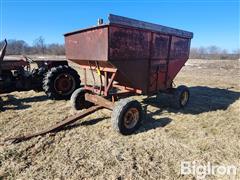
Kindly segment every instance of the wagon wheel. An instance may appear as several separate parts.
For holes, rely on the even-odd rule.
[[[45,75],[43,82],[43,88],[48,97],[52,99],[69,99],[74,91],[78,88],[80,87],[80,82],[81,84],[80,77],[76,71],[70,67],[65,65],[66,66],[62,66],[54,67]]]
[[[180,109],[178,108],[184,108],[186,105],[187,107],[187,105],[189,101],[190,95],[189,89],[185,86],[182,85],[182,86],[177,87],[174,91],[174,92],[173,104],[174,108]]]
[[[143,113],[141,105],[138,101],[130,99],[123,99],[118,102],[117,103],[113,110],[111,118],[113,127],[115,130],[124,135],[128,135],[133,133],[134,131],[138,129],[141,124],[141,122],[143,118]]]
[[[93,104],[93,103],[90,102],[85,100],[85,94],[86,92],[91,93],[91,92],[86,90],[83,88],[78,88],[80,89],[76,89],[73,93],[70,100],[72,106],[75,110],[79,110],[86,109],[94,105]]]

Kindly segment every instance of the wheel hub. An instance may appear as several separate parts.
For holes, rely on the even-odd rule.
[[[124,118],[124,126],[129,129],[133,128],[137,123],[139,119],[139,112],[137,108],[131,108],[125,113]]]
[[[66,94],[66,95],[70,93],[71,93],[71,92],[74,88],[74,81],[73,77],[68,75],[69,74],[62,74],[60,75],[56,78],[54,83],[54,87],[57,92],[61,94]]]

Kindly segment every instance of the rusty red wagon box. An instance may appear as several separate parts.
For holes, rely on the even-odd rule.
[[[171,88],[173,80],[185,63],[189,57],[190,44],[193,33],[150,23],[140,21],[114,15],[109,15],[109,23],[65,34],[66,58],[85,67],[91,63],[95,66],[94,60],[98,62],[100,68],[104,68],[104,72],[118,71],[114,80],[120,84],[118,85],[134,88],[137,92],[145,94],[152,94],[157,92],[160,90],[164,90]]]

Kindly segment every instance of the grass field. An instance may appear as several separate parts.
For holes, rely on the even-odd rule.
[[[170,108],[164,96],[157,99],[153,97],[148,99],[144,96],[133,97],[141,101],[143,105],[148,104],[146,117],[139,131],[130,136],[123,136],[116,133],[111,127],[110,114],[109,110],[101,110],[69,126],[56,134],[49,134],[16,144],[6,143],[0,146],[0,177],[8,179],[123,179],[195,179],[194,175],[180,175],[180,161],[197,161],[200,165],[209,162],[216,165],[233,165],[238,166],[237,176],[206,176],[207,179],[240,179],[240,99],[240,61],[224,60],[189,60],[176,79],[175,84],[179,85],[183,84],[189,87],[191,95],[190,103],[185,109],[178,111]],[[71,108],[68,101],[55,101],[47,99],[43,92],[28,91],[30,92],[16,92],[1,95],[4,102],[0,115],[0,135],[2,141],[6,137],[40,130],[53,124],[75,113]]]

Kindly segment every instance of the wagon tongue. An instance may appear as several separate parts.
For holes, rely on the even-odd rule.
[[[14,137],[9,137],[5,139],[4,138],[4,142],[11,141],[12,143],[16,143],[30,139],[37,136],[44,135],[51,132],[55,132],[60,130],[65,127],[65,126],[70,124],[73,123],[81,118],[83,118],[92,113],[98,110],[104,108],[101,106],[95,105],[75,115],[65,119],[66,120],[61,121],[54,125],[48,128],[41,130],[41,131],[30,134],[16,136]]]

